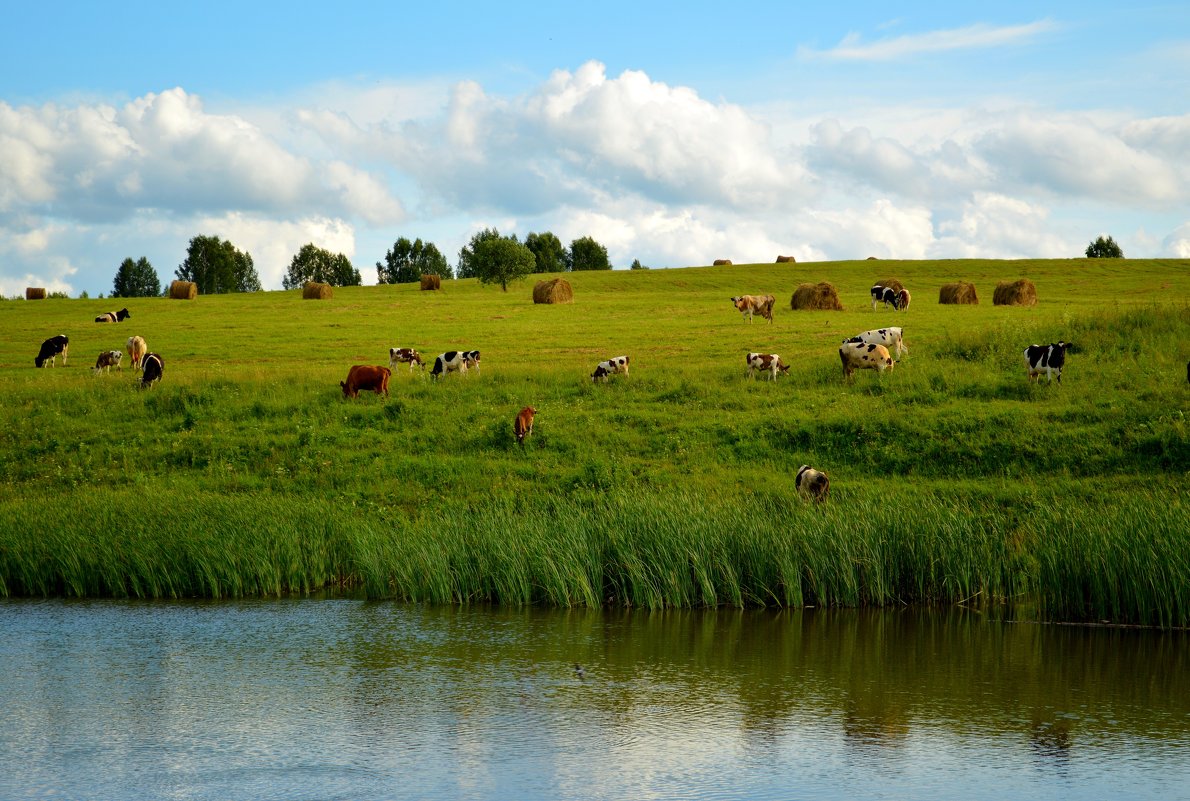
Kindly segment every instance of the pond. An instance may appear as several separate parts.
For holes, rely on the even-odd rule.
[[[0,798],[175,799],[853,799],[1190,798],[1190,633],[1004,622],[967,610],[643,611],[433,608],[343,598],[241,602],[1,601],[0,606]]]

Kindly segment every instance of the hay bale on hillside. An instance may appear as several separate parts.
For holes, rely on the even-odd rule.
[[[962,281],[945,284],[939,290],[939,304],[956,304],[975,305],[979,302],[974,284]]]
[[[868,258],[867,256],[867,260],[878,260],[878,257],[873,256],[869,256]]]
[[[436,274],[424,274],[420,276],[420,289],[424,291],[441,290],[441,277]]]
[[[729,259],[717,259],[713,261],[713,266],[731,266],[733,262]]]
[[[331,285],[325,283],[315,282],[306,282],[303,286],[303,299],[318,299],[320,300],[333,298],[333,289]]]
[[[791,302],[791,310],[831,310],[840,311],[844,310],[835,287],[828,282],[821,282],[817,284],[807,283],[799,285],[792,295]]]
[[[47,294],[45,288],[29,287],[26,289],[25,296],[26,300],[31,300],[46,299]]]
[[[533,300],[535,304],[552,304],[571,303],[573,299],[573,291],[569,282],[561,278],[556,278],[548,281],[538,281],[533,290]]]
[[[197,297],[198,292],[196,283],[192,282],[178,280],[174,280],[170,285],[169,292],[170,299],[178,299],[191,300]]]
[[[893,278],[882,280],[875,283],[884,287],[893,289],[897,294],[906,287],[897,279]]]
[[[1003,281],[998,283],[993,293],[993,302],[995,306],[1008,305],[1032,306],[1037,304],[1037,295],[1034,283],[1025,277],[1014,282]]]
[[[778,255],[776,259],[776,263],[796,263],[796,258],[793,256]]]

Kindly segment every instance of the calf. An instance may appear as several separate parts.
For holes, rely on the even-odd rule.
[[[121,322],[131,316],[126,307],[118,311],[104,313],[94,319],[96,323],[110,323]]]
[[[872,308],[874,312],[878,303],[884,303],[886,307],[891,305],[895,310],[899,308],[900,298],[900,292],[891,287],[887,287],[877,284],[872,287],[870,291],[872,302]]]
[[[855,369],[873,369],[879,372],[893,369],[894,363],[887,350],[883,345],[849,341],[845,341],[839,351],[845,378],[850,379]]]
[[[408,363],[410,373],[415,364],[424,370],[424,365],[419,352],[411,348],[390,348],[390,369],[395,369],[399,363]]]
[[[389,395],[388,384],[391,374],[391,369],[381,366],[355,365],[350,368],[346,381],[339,382],[345,398],[356,398],[361,390],[371,390],[378,394]]]
[[[128,353],[132,367],[135,370],[140,368],[142,360],[147,351],[147,345],[145,340],[140,336],[132,336],[127,339],[125,348]]]
[[[58,335],[44,341],[40,347],[39,353],[35,360],[36,367],[41,368],[44,366],[46,361],[50,361],[50,367],[56,366],[56,356],[60,354],[62,355],[64,367],[67,360],[69,338],[65,335]]]
[[[606,382],[612,374],[629,374],[629,364],[630,360],[629,356],[624,355],[611,358],[607,360],[600,362],[592,375],[592,378],[595,382],[601,379]]]
[[[795,482],[795,487],[798,493],[804,497],[819,502],[825,501],[829,495],[829,479],[825,474],[807,465],[802,465],[796,475]]]
[[[750,324],[755,313],[773,322],[772,312],[775,301],[775,297],[771,295],[760,296],[756,295],[743,295],[745,296],[732,297],[731,300],[735,306],[747,319]]]
[[[517,442],[523,448],[525,439],[532,433],[535,416],[537,410],[533,407],[527,406],[520,411],[514,422],[514,432]]]
[[[757,372],[769,372],[770,380],[774,380],[780,374],[788,373],[789,366],[783,362],[778,354],[749,353],[746,357],[747,373],[748,377],[753,378]]]
[[[463,358],[468,368],[479,372],[480,366],[480,350],[463,351],[462,354]]]
[[[468,367],[468,362],[463,352],[457,351],[448,351],[437,356],[430,374],[435,379],[439,378],[443,375],[452,372],[456,372],[465,373]]]
[[[1060,341],[1046,345],[1030,345],[1023,353],[1027,368],[1027,374],[1030,380],[1037,378],[1043,371],[1046,375],[1047,382],[1051,382],[1056,374],[1057,381],[1061,384],[1061,376],[1067,350],[1071,344]]]
[[[911,300],[910,292],[906,289],[902,288],[899,292],[896,307],[899,310],[903,311],[907,310],[910,304]]]
[[[851,343],[876,344],[883,345],[891,350],[895,347],[895,351],[898,358],[904,353],[908,353],[908,348],[903,342],[902,327],[890,327],[862,332],[844,341],[844,344]]]
[[[141,363],[143,370],[141,385],[142,388],[149,388],[163,377],[164,363],[163,359],[158,353],[147,353],[143,358]]]
[[[123,352],[118,350],[105,351],[100,353],[93,369],[96,374],[100,372],[110,372],[111,366],[121,370],[121,361],[123,356]]]

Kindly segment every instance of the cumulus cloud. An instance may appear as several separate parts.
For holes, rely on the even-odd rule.
[[[1190,258],[1190,221],[1181,225],[1170,234],[1163,242],[1164,255],[1177,258]]]
[[[923,53],[992,48],[1026,43],[1054,30],[1058,27],[1051,20],[1042,20],[1013,26],[994,26],[979,24],[959,28],[893,37],[865,44],[858,33],[850,33],[834,48],[822,51],[805,48],[799,49],[799,56],[810,59],[861,61],[887,61],[909,58]]]
[[[940,222],[938,226],[939,239],[927,250],[929,256],[935,258],[1057,258],[1078,255],[1079,251],[1074,244],[1050,233],[1048,224],[1049,210],[1022,200],[995,194],[979,193],[970,201],[963,204],[960,216],[953,220]]]

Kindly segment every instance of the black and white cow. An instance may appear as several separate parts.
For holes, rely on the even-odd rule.
[[[118,311],[104,313],[94,319],[96,323],[110,323],[121,322],[131,316],[126,307]]]
[[[877,284],[872,287],[870,291],[872,302],[872,308],[874,312],[878,303],[883,303],[887,306],[891,305],[894,310],[899,309],[901,297],[899,291],[891,287],[887,287]]]
[[[141,383],[142,388],[150,388],[154,383],[162,378],[164,366],[163,358],[158,353],[148,353],[143,357],[142,362],[143,373]]]
[[[465,373],[468,368],[468,363],[463,352],[459,351],[448,351],[437,356],[430,374],[433,378],[437,379],[443,375],[452,372],[456,372]]]
[[[56,356],[61,354],[64,366],[67,360],[69,339],[66,335],[58,335],[44,341],[41,345],[38,356],[34,358],[36,367],[42,368],[48,360],[50,368],[56,366]]]
[[[603,380],[608,381],[610,376],[614,374],[621,374],[628,375],[630,358],[625,355],[613,357],[598,364],[592,376],[593,381]]]
[[[908,349],[903,340],[903,329],[899,327],[890,327],[862,332],[844,341],[844,344],[851,343],[876,344],[883,345],[891,351],[895,348],[896,355],[898,359],[903,353],[907,353]]]
[[[821,502],[826,500],[829,495],[829,480],[826,474],[807,465],[802,465],[796,475],[795,482],[795,488],[799,494],[806,498]]]
[[[468,368],[479,372],[480,368],[480,350],[472,350],[470,351],[463,351],[462,354],[464,360]]]
[[[122,370],[121,363],[123,355],[123,351],[117,350],[110,350],[99,353],[93,372],[97,374],[101,372],[109,372],[112,366]]]
[[[1070,347],[1069,343],[1060,341],[1046,345],[1030,345],[1023,353],[1027,368],[1027,373],[1030,380],[1037,379],[1043,371],[1050,383],[1056,375],[1058,383],[1061,383],[1061,375],[1065,360],[1066,350]]]

